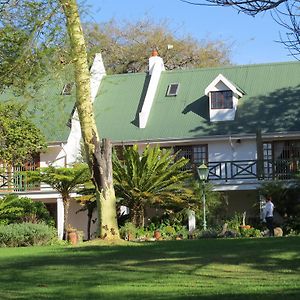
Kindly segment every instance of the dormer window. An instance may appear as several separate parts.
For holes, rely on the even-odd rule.
[[[209,98],[209,114],[211,122],[230,121],[234,120],[238,105],[238,100],[245,95],[244,91],[221,74],[220,74],[205,88],[205,93]]]
[[[179,83],[173,83],[169,85],[167,91],[167,96],[177,96],[179,88]]]
[[[214,91],[210,92],[211,109],[232,109],[233,107],[233,92],[230,90],[227,90],[223,91]]]

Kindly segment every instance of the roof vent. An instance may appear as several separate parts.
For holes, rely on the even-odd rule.
[[[171,83],[173,84],[169,84],[167,91],[167,94],[165,95],[170,96],[177,96],[179,88],[179,83]]]

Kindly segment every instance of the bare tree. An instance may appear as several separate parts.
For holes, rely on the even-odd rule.
[[[203,6],[215,6],[232,7],[239,11],[249,15],[254,16],[260,13],[264,12],[269,11],[274,20],[284,28],[287,30],[285,36],[280,35],[280,40],[295,58],[300,59],[300,0],[231,0],[204,0],[198,1],[178,0],[192,5]]]

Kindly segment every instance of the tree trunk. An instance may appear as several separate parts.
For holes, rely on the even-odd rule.
[[[71,48],[75,69],[76,95],[76,106],[78,113],[88,163],[96,189],[98,211],[99,229],[100,237],[110,239],[120,238],[117,223],[116,200],[112,180],[112,162],[106,160],[111,158],[111,154],[107,153],[110,143],[108,148],[104,147],[104,151],[102,151],[95,121],[91,99],[90,80],[90,75],[87,60],[87,56],[85,43],[82,29],[76,0],[60,0],[67,22],[67,27],[70,39]]]
[[[69,200],[68,196],[63,196],[63,197],[62,201],[63,199],[64,213],[64,228],[63,239],[66,240],[67,240],[67,232],[69,224],[68,224],[69,222],[68,217],[69,213],[70,199]]]
[[[141,200],[139,200],[138,199],[137,204],[133,205],[132,209],[130,209],[130,218],[132,223],[137,227],[144,227],[144,207],[141,203]]]

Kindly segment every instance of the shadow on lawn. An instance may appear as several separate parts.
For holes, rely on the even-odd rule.
[[[90,246],[51,248],[39,248],[39,253],[30,256],[30,249],[22,249],[29,255],[13,256],[12,260],[0,258],[0,268],[6,272],[0,272],[0,299],[61,299],[65,298],[70,299],[179,299],[258,299],[262,297],[266,300],[273,299],[300,299],[300,286],[297,282],[291,287],[289,283],[284,285],[282,291],[278,294],[271,290],[265,294],[255,293],[239,294],[234,289],[232,293],[222,289],[219,295],[207,296],[207,287],[218,280],[223,280],[225,285],[230,283],[231,278],[249,279],[247,274],[237,274],[235,266],[247,265],[251,270],[262,271],[264,276],[276,273],[279,277],[287,274],[299,277],[300,257],[300,238],[294,238],[217,240],[213,239],[186,241],[168,241],[120,246]],[[227,266],[228,270],[223,271],[221,278],[218,272],[201,271],[213,264],[220,266]],[[178,283],[167,281],[173,274]],[[262,277],[262,284],[268,285]],[[4,297],[11,293],[12,297]],[[173,288],[168,291],[168,286]],[[185,283],[181,283],[182,278]]]

